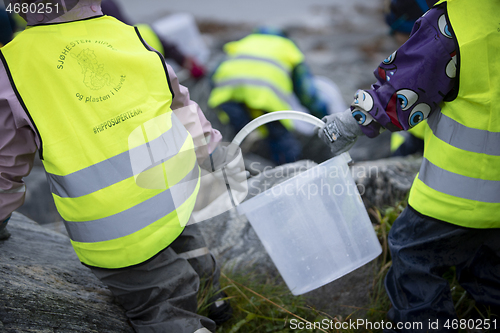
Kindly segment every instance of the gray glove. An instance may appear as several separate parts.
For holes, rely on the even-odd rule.
[[[7,219],[2,222],[1,221],[0,228],[0,240],[5,240],[9,238],[10,237],[10,233],[7,231],[6,227],[8,222],[10,218],[10,215]]]
[[[238,149],[233,156],[228,155],[228,151],[229,147],[221,143],[217,147],[214,151],[200,166],[202,168],[210,172],[213,172],[220,169],[225,168],[225,173],[227,176],[240,178],[244,177],[245,180],[249,178],[250,174],[245,168],[241,151],[241,149]]]
[[[318,127],[318,137],[324,141],[328,145],[335,156],[347,151],[353,146],[359,136],[363,135],[360,126],[353,116],[350,109],[343,111],[345,112],[336,113],[326,116],[322,119],[326,124],[324,128],[320,129]]]
[[[227,153],[228,147],[220,143],[213,152],[200,166],[202,168],[208,171],[212,172],[220,169],[231,161],[231,156],[228,156]],[[228,159],[228,161],[225,160]]]
[[[228,154],[229,147],[224,143],[220,143],[215,150],[200,166],[203,170],[201,170],[200,189],[192,216],[192,223],[200,222],[212,217],[216,216],[233,208],[242,202],[246,197],[248,193],[248,184],[247,180],[249,173],[245,168],[244,159],[240,148],[232,155]]]

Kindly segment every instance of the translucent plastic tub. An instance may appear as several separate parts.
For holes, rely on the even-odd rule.
[[[320,287],[360,267],[377,257],[382,250],[347,164],[351,160],[347,152],[310,169],[244,202],[237,207],[238,212],[247,217],[292,293],[299,295]]]
[[[154,22],[152,26],[159,35],[171,43],[175,44],[180,49],[182,53],[196,58],[201,64],[206,64],[210,56],[210,52],[202,38],[195,20],[192,14],[186,13],[177,13],[175,14],[169,15],[159,20]]]

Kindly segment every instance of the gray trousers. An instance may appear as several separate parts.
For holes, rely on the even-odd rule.
[[[219,276],[220,272],[213,257],[209,252],[203,238],[196,225],[189,225],[177,239],[168,247],[150,260],[135,266],[118,269],[107,269],[91,267],[92,272],[109,288],[117,300],[125,309],[128,317],[136,332],[187,333],[215,331],[216,325],[212,320],[197,314],[197,295],[200,285],[200,281],[212,282],[217,291],[219,287]]]
[[[388,242],[393,262],[385,280],[385,287],[393,307],[388,311],[388,319],[395,323],[419,323],[423,325],[418,329],[385,330],[384,332],[456,332],[443,327],[447,320],[451,322],[457,319],[449,284],[443,275],[451,267],[455,266],[458,282],[478,304],[498,308],[500,307],[500,229],[475,229],[462,227],[423,216],[408,206],[394,223],[389,233]],[[435,327],[429,324],[436,323]]]

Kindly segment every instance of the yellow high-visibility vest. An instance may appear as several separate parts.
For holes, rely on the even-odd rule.
[[[423,140],[425,135],[425,131],[428,127],[426,119],[413,127],[407,131],[407,132],[411,134],[417,138]],[[395,152],[405,141],[405,137],[398,131],[399,132],[393,132],[391,135],[391,152]]]
[[[119,268],[141,263],[163,250],[181,234],[192,212],[199,187],[199,173],[192,138],[170,108],[173,96],[165,63],[161,55],[147,49],[137,30],[107,15],[78,21],[29,27],[0,51],[0,58],[4,63],[13,87],[22,105],[29,116],[41,140],[40,152],[57,209],[63,218],[74,248],[80,260],[87,265],[106,268]]]
[[[448,0],[446,5],[448,17],[459,47],[459,58],[457,70],[459,82],[458,94],[455,100],[441,103],[441,111],[437,110],[428,119],[429,128],[425,133],[424,157],[421,169],[410,191],[409,204],[421,214],[462,226],[477,228],[500,228],[500,93],[500,62],[496,56],[500,51],[500,33],[496,15],[500,12],[500,2],[487,0],[466,1],[462,0]],[[443,28],[451,32],[448,26]]]
[[[212,109],[228,101],[244,103],[249,109],[269,112],[283,110],[299,110],[303,109],[298,99],[294,94],[291,76],[293,68],[303,61],[304,56],[294,43],[288,39],[280,36],[263,34],[251,34],[241,40],[228,43],[223,47],[227,55],[227,59],[220,64],[213,76],[214,86],[207,103]]]
[[[161,41],[156,33],[151,27],[150,25],[146,24],[136,24],[137,27],[141,36],[147,44],[159,52],[163,55],[164,55],[164,49],[162,44]]]

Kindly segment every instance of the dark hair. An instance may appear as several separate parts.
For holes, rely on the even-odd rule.
[[[0,43],[4,45],[8,43],[13,37],[13,34],[16,29],[16,24],[10,13],[6,12],[5,8],[0,7]]]
[[[124,23],[131,25],[132,25],[125,16],[118,5],[114,0],[102,0],[101,3],[101,9],[104,15],[107,15],[112,16]]]
[[[416,20],[420,17],[438,1],[436,0],[391,0],[388,14],[386,16],[386,22],[390,27],[392,32],[396,31],[406,33],[410,33]]]
[[[290,38],[289,37],[287,33],[284,29],[276,27],[270,26],[260,26],[253,29],[252,33],[261,34],[273,35],[282,37],[286,38]]]

